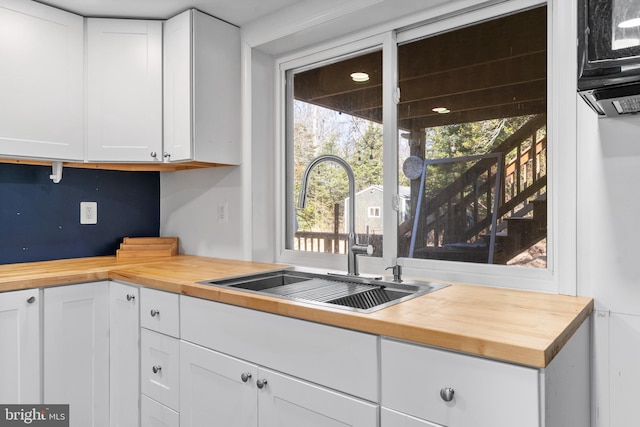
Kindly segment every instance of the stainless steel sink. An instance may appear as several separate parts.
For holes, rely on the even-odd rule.
[[[398,283],[380,278],[371,278],[328,273],[318,273],[292,268],[272,272],[241,276],[223,280],[216,280],[200,282],[208,285],[227,288],[314,304],[332,308],[368,313],[435,291],[449,285],[429,282],[405,281]]]

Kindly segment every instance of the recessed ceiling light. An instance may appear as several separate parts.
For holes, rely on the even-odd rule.
[[[451,112],[448,108],[444,107],[437,107],[432,109],[432,111],[433,111],[440,114],[446,114]]]
[[[634,18],[622,22],[618,24],[619,29],[620,28],[631,28],[640,26],[640,18]]]
[[[356,82],[360,83],[365,82],[369,80],[369,76],[367,73],[361,72],[355,72],[350,75],[350,76],[354,82]]]

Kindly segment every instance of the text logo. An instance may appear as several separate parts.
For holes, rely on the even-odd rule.
[[[32,426],[43,427],[69,427],[69,405],[62,404],[52,405],[0,405],[0,427]]]

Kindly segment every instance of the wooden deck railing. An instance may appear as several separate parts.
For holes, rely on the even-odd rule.
[[[294,249],[304,251],[343,254],[347,254],[347,245],[348,235],[344,233],[314,232],[304,231],[297,231],[294,236]],[[372,256],[381,256],[382,252],[383,235],[369,235],[369,242],[374,248],[374,252]],[[359,242],[363,243],[367,241],[367,234],[358,234]]]

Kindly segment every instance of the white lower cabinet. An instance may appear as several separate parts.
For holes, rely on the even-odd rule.
[[[141,389],[143,394],[165,405],[174,410],[178,411],[180,398],[179,391],[179,339],[142,328],[141,333]]]
[[[381,410],[381,426],[404,427],[442,427],[441,425],[435,424],[428,421],[419,419],[405,414],[388,409],[383,407]]]
[[[178,427],[180,423],[180,337],[179,294],[147,288],[142,288],[140,294],[141,353],[140,360],[140,375],[142,399],[141,422],[141,427]]]
[[[44,289],[44,403],[70,404],[70,427],[108,427],[109,421],[109,282],[97,282]]]
[[[590,322],[586,321],[545,368],[541,369],[527,367],[385,338],[381,339],[381,427],[408,427],[431,426],[464,427],[488,426],[493,427],[545,427],[590,426],[590,391],[589,345]]]
[[[370,427],[378,425],[378,405],[303,381],[203,347],[182,341],[180,358],[181,362],[181,409],[180,418],[182,427],[197,427],[207,425],[215,421],[216,425],[228,427],[328,427],[341,426]]]
[[[40,297],[38,288],[37,289],[0,293],[0,336],[2,340],[0,347],[0,403],[5,404],[33,404],[40,403]]]
[[[259,427],[296,427],[300,426],[319,427],[335,427],[339,426],[362,427],[374,427],[378,425],[378,405],[340,393],[294,378],[261,368],[256,383],[258,389],[263,384],[262,389],[258,390]]]
[[[527,367],[210,301],[131,285],[103,281],[73,285],[0,293],[0,334],[5,345],[0,346],[0,403],[69,403],[71,427],[198,427],[217,424],[226,427],[468,427],[537,427],[586,426],[590,424],[589,322],[585,322],[544,369]]]
[[[180,423],[180,416],[178,412],[174,411],[169,408],[142,394],[141,401],[141,420],[140,427],[179,427]]]
[[[191,297],[180,296],[180,335],[181,339],[294,377],[368,401],[377,402],[379,398],[379,336],[293,318]]]
[[[180,419],[182,427],[197,427],[211,424],[214,419],[219,426],[232,427],[257,427],[257,393],[256,380],[258,376],[257,366],[238,359],[187,342],[181,341],[180,346]]]
[[[539,413],[538,370],[450,352],[409,343],[383,339],[381,344],[382,370],[382,406],[440,425],[452,427],[482,425],[497,427],[536,427],[540,426]],[[381,427],[394,427],[392,423]]]
[[[115,282],[111,282],[109,286],[110,332],[110,393],[110,427],[129,427],[138,425],[140,413],[140,388],[139,384],[140,371],[139,367],[140,353],[139,288]]]

